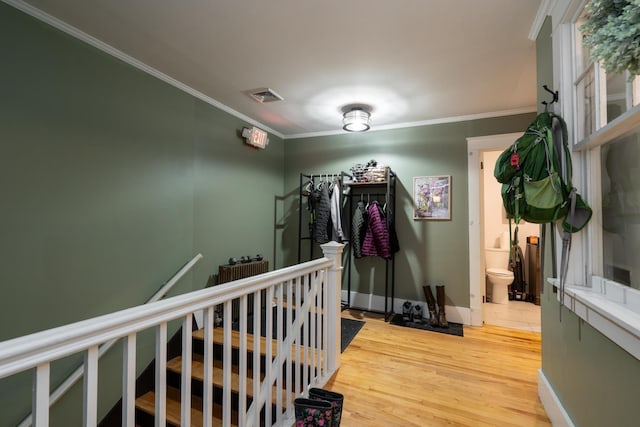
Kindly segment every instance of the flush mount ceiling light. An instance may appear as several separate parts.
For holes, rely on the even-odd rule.
[[[362,132],[370,129],[370,113],[361,108],[353,108],[343,114],[343,130],[350,132]]]

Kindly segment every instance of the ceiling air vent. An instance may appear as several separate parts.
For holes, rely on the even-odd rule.
[[[261,103],[266,103],[278,101],[282,101],[284,98],[277,94],[276,92],[269,88],[258,88],[260,89],[255,89],[247,91],[248,95],[257,101]]]

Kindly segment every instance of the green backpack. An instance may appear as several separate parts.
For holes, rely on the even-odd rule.
[[[547,112],[538,115],[534,121],[516,141],[499,156],[494,169],[494,176],[502,185],[501,192],[504,206],[510,220],[509,225],[511,231],[511,219],[515,221],[516,225],[512,237],[510,262],[513,266],[518,257],[516,249],[518,245],[518,223],[522,219],[528,222],[541,224],[562,222],[563,233],[563,245],[559,281],[561,308],[564,300],[564,287],[567,274],[569,254],[571,243],[571,234],[581,230],[588,222],[592,215],[592,210],[577,192],[571,181],[572,171],[571,157],[567,142],[567,131],[566,124],[560,116]],[[552,241],[552,258],[554,262],[553,274],[556,278],[555,263],[555,233],[551,233]],[[543,224],[540,250],[544,254],[545,234],[545,227]],[[541,261],[541,275],[544,273],[543,257]],[[541,284],[545,283],[541,276]]]
[[[522,219],[528,222],[541,224],[563,220],[562,224],[565,231],[572,233],[579,231],[586,225],[591,217],[592,210],[577,193],[571,182],[572,170],[571,156],[567,143],[567,125],[561,117],[553,113],[546,112],[538,115],[522,136],[500,155],[495,166],[494,175],[498,181],[503,184],[501,189],[503,204],[508,216],[518,223]],[[573,215],[569,215],[573,200],[575,207]]]

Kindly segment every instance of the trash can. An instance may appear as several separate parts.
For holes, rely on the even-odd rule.
[[[539,241],[538,236],[527,236],[527,243],[525,253],[525,261],[524,266],[525,280],[527,284],[527,300],[537,305],[540,305],[540,264]]]

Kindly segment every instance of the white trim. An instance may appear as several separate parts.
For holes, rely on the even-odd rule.
[[[522,132],[517,132],[505,134],[491,135],[467,138],[468,149],[474,149],[482,151],[490,151],[508,147],[510,145],[518,138],[523,135],[524,131]],[[530,112],[536,112],[534,110]]]
[[[594,64],[595,70],[595,91],[597,98],[595,115],[596,125],[596,131],[604,127],[607,123],[607,88],[606,73],[601,64]]]
[[[572,421],[546,377],[542,369],[538,369],[538,394],[548,417],[554,427],[575,427]]]
[[[640,126],[640,104],[638,104],[615,119],[580,141],[574,146],[574,150],[587,150],[597,146],[603,145],[608,143],[615,139],[632,131]]]
[[[529,113],[538,111],[536,106],[529,106],[527,107],[517,108],[513,109],[473,114],[468,115],[456,116],[420,121],[377,126],[371,128],[367,133],[379,131],[415,127],[450,123],[508,116]],[[323,136],[328,136],[342,134],[347,134],[348,132],[340,130],[328,131],[293,134],[284,136],[284,139],[303,138]]]
[[[359,293],[351,290],[351,303],[350,308],[367,311],[380,312],[384,312],[384,296],[375,295],[366,293]],[[469,308],[446,305],[445,310],[446,316],[448,321],[465,325],[471,325],[471,312]],[[425,311],[426,309],[426,302],[422,300],[418,301],[414,300],[401,299],[396,297],[394,301],[393,313],[402,313],[402,305],[405,301],[409,301],[413,304],[422,304]],[[347,291],[342,289],[341,296],[343,301],[347,301]]]
[[[479,165],[481,152],[504,149],[513,143],[523,133],[511,133],[505,134],[467,138],[468,162],[468,195],[469,217],[469,237],[468,241],[469,259],[469,291],[470,295],[469,324],[473,326],[483,326],[483,314],[482,287],[484,283],[482,279],[483,259],[483,248],[481,236],[481,224],[480,194],[481,174]]]
[[[632,107],[640,104],[640,77],[636,76],[633,80],[632,84],[631,85],[632,97],[631,95],[632,103]]]
[[[195,97],[248,123],[258,127],[280,138],[284,138],[283,134],[233,109],[189,86],[132,57],[108,44],[49,14],[20,0],[0,0],[29,15],[50,25],[57,29],[90,45],[132,66],[173,86],[178,89]]]
[[[598,146],[591,149],[591,154],[582,157],[585,162],[583,181],[588,189],[589,201],[592,211],[592,218],[586,229],[587,234],[582,242],[603,242],[603,228],[597,225],[602,224],[602,186],[600,174],[601,162],[601,147]],[[602,244],[585,244],[584,254],[585,264],[585,279],[584,283],[590,284],[592,275],[604,276],[604,249]]]
[[[640,291],[594,275],[592,286],[567,285],[565,288],[564,305],[579,317],[637,359],[640,360]],[[550,279],[547,281],[555,286],[559,285],[557,279]]]
[[[551,7],[550,14],[555,27],[565,23],[574,21],[576,19],[579,12],[583,7],[587,0],[555,0]]]
[[[543,0],[539,7],[529,32],[528,38],[532,41],[536,41],[537,38],[547,16],[551,14],[551,10],[552,10],[555,4],[556,0]]]

